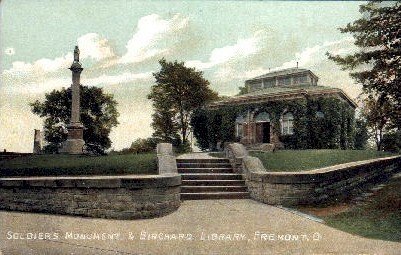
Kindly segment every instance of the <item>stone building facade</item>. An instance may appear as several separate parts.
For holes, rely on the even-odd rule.
[[[309,70],[298,68],[292,68],[273,72],[245,81],[245,85],[247,93],[212,103],[208,105],[208,111],[235,112],[235,116],[229,117],[235,126],[233,130],[235,138],[229,140],[236,140],[249,147],[283,147],[283,139],[290,137],[294,139],[308,139],[299,137],[303,134],[306,138],[311,131],[306,130],[314,127],[309,123],[321,122],[320,127],[325,125],[331,129],[336,129],[333,123],[337,123],[337,129],[351,128],[353,120],[354,111],[357,106],[353,100],[340,89],[318,85],[319,77]],[[318,145],[314,146],[312,141],[306,141],[313,145],[306,145],[307,148],[320,147],[337,147],[329,145]],[[344,136],[349,136],[351,131],[346,131]],[[341,104],[337,110],[331,109],[336,107]],[[332,140],[339,140],[341,135]],[[308,140],[313,140],[312,136]]]

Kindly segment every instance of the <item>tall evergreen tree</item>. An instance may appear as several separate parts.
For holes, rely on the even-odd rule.
[[[162,70],[153,74],[156,80],[156,84],[152,85],[151,92],[147,97],[153,101],[153,106],[154,110],[152,126],[155,131],[154,136],[162,140],[170,142],[179,136],[183,144],[187,144],[189,131],[190,118],[193,111],[208,102],[217,98],[217,93],[209,88],[209,82],[203,78],[203,73],[192,68],[185,67],[184,62],[167,62],[164,58],[159,61]]]
[[[390,105],[391,109],[389,112],[390,122],[396,127],[401,127],[401,65],[401,1],[391,2],[371,1],[360,6],[361,18],[340,29],[341,33],[351,33],[355,40],[354,44],[359,47],[359,51],[346,56],[334,55],[328,54],[329,58],[339,64],[343,70],[351,70],[350,76],[357,82],[363,85],[364,92],[372,96],[377,97],[379,103],[386,103]]]

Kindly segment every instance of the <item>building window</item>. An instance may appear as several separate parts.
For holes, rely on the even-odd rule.
[[[255,118],[255,122],[270,122],[270,117],[268,113],[266,112],[260,112]]]
[[[294,84],[302,84],[307,82],[307,76],[305,75],[301,75],[303,76],[296,76],[292,79],[294,79]]]
[[[274,79],[270,79],[268,80],[264,80],[264,87],[266,88],[270,87],[274,87],[275,85],[275,81]]]
[[[289,113],[287,113],[283,115],[282,120],[281,130],[282,135],[290,135],[294,134],[293,121],[294,119],[293,114]]]
[[[250,86],[250,91],[253,91],[258,90],[262,88],[263,88],[263,84],[259,82],[260,83],[252,83],[248,86]]]
[[[284,78],[279,78],[278,80],[278,84],[281,85],[290,85],[291,83],[291,78],[289,77],[282,77]]]
[[[243,126],[244,128],[245,118],[241,115],[237,117],[235,122],[236,126],[235,124],[236,130],[236,136],[237,138],[241,138],[245,135],[244,134]]]

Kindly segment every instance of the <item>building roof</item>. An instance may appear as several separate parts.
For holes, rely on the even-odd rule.
[[[279,87],[273,87],[257,90],[252,92],[237,96],[232,97],[211,103],[208,107],[216,107],[225,105],[238,104],[243,104],[264,102],[298,98],[303,98],[308,95],[311,96],[320,96],[333,94],[337,94],[355,108],[357,107],[356,103],[344,93],[341,89],[329,87],[321,86],[281,86]]]
[[[318,78],[315,74],[310,71],[311,70],[300,68],[287,68],[289,69],[284,69],[267,73],[263,75],[258,76],[248,80],[246,80],[246,82],[263,79],[266,78],[271,78],[281,76],[283,76],[295,74],[308,72],[312,74],[314,77]]]

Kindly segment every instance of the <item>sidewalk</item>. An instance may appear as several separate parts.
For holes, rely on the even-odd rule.
[[[334,229],[279,208],[267,205],[250,200],[205,200],[203,201],[184,201],[178,211],[164,217],[147,220],[127,221],[109,220],[37,214],[10,212],[0,212],[0,249],[4,255],[13,254],[154,254],[400,254],[401,248],[401,243],[373,240],[351,235]],[[39,232],[55,233],[59,236],[58,240],[7,240],[12,235],[18,238],[27,237],[27,233],[41,233]],[[93,237],[94,233],[100,235],[107,232],[106,238],[118,236],[118,240],[83,240],[64,237]]]
[[[203,159],[216,158],[211,156],[206,152],[196,152],[194,153],[188,153],[180,155],[176,158],[181,159]]]

